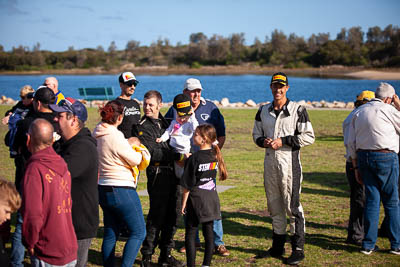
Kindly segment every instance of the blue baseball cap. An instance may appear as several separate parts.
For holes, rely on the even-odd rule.
[[[78,117],[82,122],[86,121],[88,116],[86,107],[79,101],[75,99],[68,97],[58,102],[60,103],[56,104],[53,104],[49,105],[50,109],[57,113],[66,112],[71,113]]]

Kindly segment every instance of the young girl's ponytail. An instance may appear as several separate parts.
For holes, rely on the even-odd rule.
[[[223,158],[222,155],[221,151],[218,145],[213,145],[214,148],[216,152],[216,157],[218,162],[218,166],[219,172],[220,180],[226,180],[228,176],[226,166]]]

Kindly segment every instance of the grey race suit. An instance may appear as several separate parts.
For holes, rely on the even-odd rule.
[[[258,146],[263,147],[264,139],[269,138],[274,139],[281,138],[283,146],[277,150],[270,148],[265,148],[264,173],[264,183],[267,199],[268,209],[272,218],[272,224],[274,233],[280,235],[286,235],[287,224],[286,213],[290,218],[290,232],[292,235],[292,245],[297,248],[304,249],[304,244],[305,222],[303,209],[300,203],[300,196],[302,177],[302,169],[300,159],[300,148],[313,143],[315,139],[313,129],[306,110],[304,107],[288,100],[277,117],[273,109],[273,103],[261,106],[256,114],[253,132],[253,140]]]

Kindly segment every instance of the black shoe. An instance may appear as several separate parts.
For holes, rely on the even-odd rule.
[[[280,258],[285,252],[285,248],[284,248],[286,240],[286,234],[282,235],[277,234],[274,232],[273,231],[273,235],[272,240],[273,238],[272,246],[269,250],[260,254],[255,257],[258,258],[264,258],[269,257]]]
[[[303,250],[293,250],[291,256],[287,259],[286,263],[289,265],[297,265],[305,258]]]
[[[400,255],[400,248],[396,248],[398,249],[392,249],[391,248],[390,253],[397,255]]]
[[[158,264],[159,266],[170,267],[181,267],[185,266],[185,264],[177,259],[171,255],[167,256],[169,257],[159,257]]]
[[[367,249],[363,248],[359,251],[362,253],[366,255],[369,255],[373,253],[374,252],[378,251],[380,249],[378,248],[380,247],[376,246],[372,249]]]
[[[151,263],[152,255],[143,255],[141,263],[140,267],[141,266],[142,267],[151,267],[152,265]]]
[[[264,251],[257,255],[256,256],[255,258],[258,259],[271,257],[276,258],[280,258],[284,255],[285,251],[285,249],[277,251],[272,248],[271,247],[268,251]]]

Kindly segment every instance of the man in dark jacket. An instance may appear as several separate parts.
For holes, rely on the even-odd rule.
[[[25,172],[25,165],[31,154],[28,150],[26,143],[27,141],[27,135],[29,128],[33,121],[39,118],[47,120],[49,122],[56,128],[56,123],[54,120],[55,115],[49,107],[49,104],[54,103],[55,97],[53,91],[49,88],[41,86],[34,94],[32,105],[33,105],[34,112],[30,113],[26,118],[17,122],[17,130],[13,146],[18,153],[16,157],[16,172],[15,183],[18,191],[22,193],[22,187],[21,189],[22,182]],[[14,234],[12,238],[12,243],[11,262],[12,266],[22,267],[25,253],[25,249],[22,243],[22,218],[19,212],[17,215],[17,221]],[[53,137],[57,140],[60,139],[58,135],[53,133]],[[59,142],[56,142],[52,147],[57,147]]]
[[[151,155],[151,161],[146,170],[147,178],[147,190],[149,194],[150,202],[150,209],[147,217],[146,230],[146,237],[142,245],[141,252],[143,256],[142,267],[151,266],[151,258],[158,243],[160,250],[160,256],[158,260],[159,265],[164,266],[183,266],[182,262],[176,259],[170,254],[174,246],[174,235],[176,231],[181,198],[178,187],[179,181],[176,179],[173,168],[173,162],[175,158],[179,159],[180,154],[174,153],[169,145],[165,142],[157,143],[155,138],[159,138],[164,132],[168,128],[169,124],[160,113],[162,102],[161,94],[157,91],[148,91],[144,96],[144,102],[143,109],[145,114],[139,123],[136,128],[136,134],[140,140],[148,149]]]
[[[92,239],[96,236],[99,222],[97,181],[98,177],[98,155],[96,145],[96,141],[92,136],[88,128],[83,126],[88,117],[86,107],[80,102],[71,98],[67,98],[56,104],[50,105],[50,108],[57,113],[56,120],[58,124],[60,134],[63,140],[61,145],[60,154],[66,162],[71,175],[72,182],[71,186],[72,204],[72,217],[74,226],[78,241],[78,251],[77,266],[86,266],[88,254]]]

